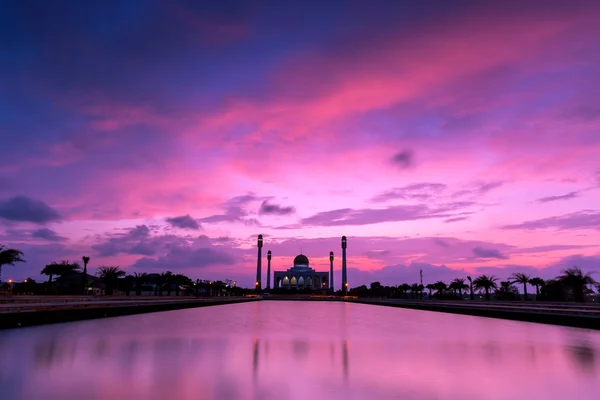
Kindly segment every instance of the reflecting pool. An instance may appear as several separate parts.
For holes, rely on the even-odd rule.
[[[367,305],[336,302],[261,301],[10,330],[0,332],[0,399],[13,399],[342,399],[597,399],[600,379],[600,332],[512,321]]]

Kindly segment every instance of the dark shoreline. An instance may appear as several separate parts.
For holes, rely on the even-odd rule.
[[[154,303],[131,305],[110,306],[108,302],[96,305],[92,305],[87,308],[69,308],[68,303],[65,307],[47,310],[33,311],[8,312],[0,314],[0,329],[11,329],[15,328],[77,321],[149,313],[191,308],[257,301],[255,298],[236,298],[227,297],[223,298],[216,298],[208,300],[204,299],[202,300],[191,299],[188,301],[163,301]]]
[[[542,308],[538,311],[530,311],[497,307],[493,308],[475,307],[470,307],[468,303],[464,305],[442,304],[429,304],[425,301],[416,303],[417,302],[406,303],[372,299],[348,299],[347,302],[352,303],[393,307],[436,312],[441,312],[474,316],[539,323],[554,325],[600,330],[600,316],[583,315],[574,313],[560,312],[552,312],[546,311]]]
[[[567,304],[483,303],[454,303],[419,301],[409,301],[382,299],[367,299],[320,296],[297,296],[273,295],[264,299],[259,297],[245,298],[240,297],[234,298],[230,297],[201,299],[153,301],[143,304],[111,305],[111,300],[83,307],[71,306],[66,302],[64,306],[50,307],[46,309],[8,312],[0,314],[0,329],[6,329],[76,321],[174,310],[263,300],[274,301],[328,301],[394,307],[436,312],[440,312],[554,325],[600,330],[600,307],[586,316],[584,311],[576,309],[584,306]],[[536,309],[521,309],[527,307]]]

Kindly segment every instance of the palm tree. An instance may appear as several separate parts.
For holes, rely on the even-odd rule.
[[[432,296],[432,290],[436,289],[434,284],[428,284],[424,287],[429,290],[429,297],[431,300]]]
[[[524,300],[527,301],[527,285],[530,281],[531,280],[531,276],[524,273],[513,273],[510,278],[514,280],[514,283],[518,283],[523,284],[524,292]]]
[[[494,276],[482,275],[473,280],[473,284],[477,289],[481,289],[485,290],[485,296],[486,300],[490,300],[490,294],[489,296],[490,289],[496,289],[498,286],[496,282],[498,279]]]
[[[468,288],[469,286],[465,283],[465,279],[460,278],[456,278],[450,283],[449,288],[454,290],[458,290],[459,292],[459,297],[462,301],[463,297],[462,292],[463,290]]]
[[[97,274],[100,279],[105,283],[106,287],[106,295],[112,295],[114,286],[118,279],[126,275],[126,273],[117,266],[102,266],[98,268]]]
[[[472,280],[471,276],[467,276],[468,281],[469,279],[470,296],[470,300],[474,300],[473,280]]]
[[[140,273],[134,272],[133,275],[135,283],[136,295],[139,296],[141,295],[141,286],[145,281],[147,278],[147,273]]]
[[[170,271],[168,271],[163,274],[164,276],[164,280],[167,285],[167,296],[171,297],[171,288],[173,280],[173,273]]]
[[[419,284],[415,283],[410,286],[410,290],[413,295],[413,298],[417,299],[417,294],[419,290]]]
[[[434,284],[434,288],[437,292],[436,294],[441,298],[444,292],[447,288],[447,286],[444,282],[440,281],[439,281]]]
[[[45,266],[41,272],[41,274],[50,276],[48,282],[52,283],[53,276],[57,275],[58,276],[62,276],[70,274],[75,272],[80,269],[79,263],[71,263],[68,261],[64,260],[60,262],[62,263],[53,262]]]
[[[84,264],[82,280],[82,293],[85,294],[85,288],[87,281],[87,266],[90,260],[90,257],[86,256],[84,256],[83,255],[82,260]]]
[[[21,257],[25,254],[21,251],[16,249],[6,248],[2,245],[0,245],[0,283],[2,280],[2,265],[10,265],[14,266],[18,262],[25,262],[25,260]]]
[[[536,287],[536,301],[537,299],[537,298],[540,294],[540,287],[544,285],[546,283],[545,282],[542,278],[536,277],[532,278],[531,278],[529,282],[531,285]]]
[[[425,289],[424,285],[420,284],[418,286],[419,298],[422,299],[423,297],[423,290]]]
[[[399,284],[398,288],[402,294],[403,297],[406,297],[406,293],[411,287],[409,284],[405,283],[404,283],[400,285]]]
[[[585,302],[585,292],[588,285],[593,285],[598,283],[592,278],[590,273],[583,274],[582,270],[577,267],[573,267],[561,271],[563,275],[559,276],[558,279],[560,281],[566,286],[571,288],[573,292],[574,297],[576,302]]]

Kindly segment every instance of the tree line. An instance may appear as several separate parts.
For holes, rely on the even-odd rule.
[[[82,263],[64,260],[60,262],[52,262],[46,265],[39,273],[48,276],[47,282],[38,283],[32,278],[28,278],[21,282],[15,282],[12,286],[12,293],[53,294],[86,294],[91,286],[101,287],[98,282],[103,285],[102,289],[106,295],[112,295],[116,290],[128,294],[134,291],[137,296],[143,293],[163,296],[180,295],[180,291],[185,290],[187,294],[195,295],[210,294],[244,295],[248,290],[237,287],[235,282],[230,280],[216,281],[193,279],[183,274],[175,274],[170,271],[155,273],[136,272],[129,274],[118,266],[100,266],[93,275],[89,274],[87,268],[91,257],[83,256]],[[14,265],[19,262],[24,262],[22,250],[8,249],[0,245],[0,282],[2,265]]]
[[[365,285],[353,288],[349,291],[349,295],[353,295],[361,297],[377,297],[422,299],[424,291],[428,291],[428,299],[449,300],[464,299],[463,294],[468,294],[470,299],[474,300],[476,292],[484,295],[486,300],[490,300],[493,294],[494,300],[528,300],[527,284],[536,287],[536,301],[569,301],[584,302],[587,296],[594,293],[591,287],[596,287],[600,293],[600,285],[589,273],[585,273],[578,267],[564,269],[555,279],[546,280],[523,273],[513,273],[507,281],[501,281],[493,275],[482,275],[475,278],[457,278],[448,283],[441,281],[424,285],[416,283],[410,284],[405,283],[395,286],[382,286],[380,282],[372,282],[369,287]],[[516,286],[518,284],[523,286],[523,293],[522,297]]]

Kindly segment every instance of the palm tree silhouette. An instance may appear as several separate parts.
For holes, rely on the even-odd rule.
[[[83,256],[82,259],[84,265],[82,277],[82,293],[85,294],[85,288],[87,281],[87,266],[90,260],[90,257],[86,256]]]
[[[593,285],[598,283],[592,278],[590,273],[583,274],[582,270],[578,267],[572,267],[574,268],[569,268],[562,271],[562,275],[557,278],[566,286],[569,287],[573,290],[575,301],[580,302],[585,302],[585,291],[588,285]]]
[[[524,294],[523,298],[526,302],[527,300],[527,285],[530,281],[531,280],[531,276],[524,273],[513,273],[510,278],[514,280],[514,283],[518,283],[523,284]]]
[[[419,291],[419,284],[415,283],[410,286],[410,290],[413,295],[413,298],[417,299],[417,295]]]
[[[542,278],[536,277],[532,278],[531,278],[529,282],[531,285],[536,287],[536,301],[537,299],[537,298],[540,294],[540,287],[544,285],[546,283],[545,282]]]
[[[21,251],[16,249],[7,248],[0,244],[0,282],[2,282],[2,265],[9,265],[14,266],[18,262],[25,262],[25,260],[21,257],[25,254]]]
[[[106,287],[106,295],[112,295],[114,286],[119,278],[123,277],[126,273],[117,266],[102,266],[98,268],[97,274],[100,279],[105,283]]]
[[[406,293],[411,287],[409,284],[405,283],[404,283],[400,285],[399,284],[398,288],[402,294],[403,297],[406,297]]]
[[[141,295],[141,286],[145,281],[147,278],[147,273],[140,273],[134,272],[133,274],[135,285],[136,293],[137,297]]]
[[[465,283],[465,279],[461,278],[456,278],[450,283],[449,288],[460,291],[459,292],[459,297],[462,301],[463,297],[462,292],[463,290],[468,288],[469,286]]]
[[[429,290],[429,297],[431,300],[432,296],[432,290],[436,289],[434,284],[428,284],[424,287]]]
[[[481,289],[485,290],[485,299],[490,301],[490,289],[495,289],[499,286],[496,284],[497,278],[494,276],[482,275],[473,280],[473,284],[477,289]]]
[[[45,266],[41,273],[41,274],[49,276],[49,283],[52,283],[53,276],[62,276],[71,274],[78,271],[82,267],[77,263],[72,263],[67,260],[64,260],[59,263],[53,262]]]
[[[437,292],[438,297],[440,298],[442,297],[444,292],[447,288],[447,284],[442,281],[439,281],[434,284],[434,288]]]

